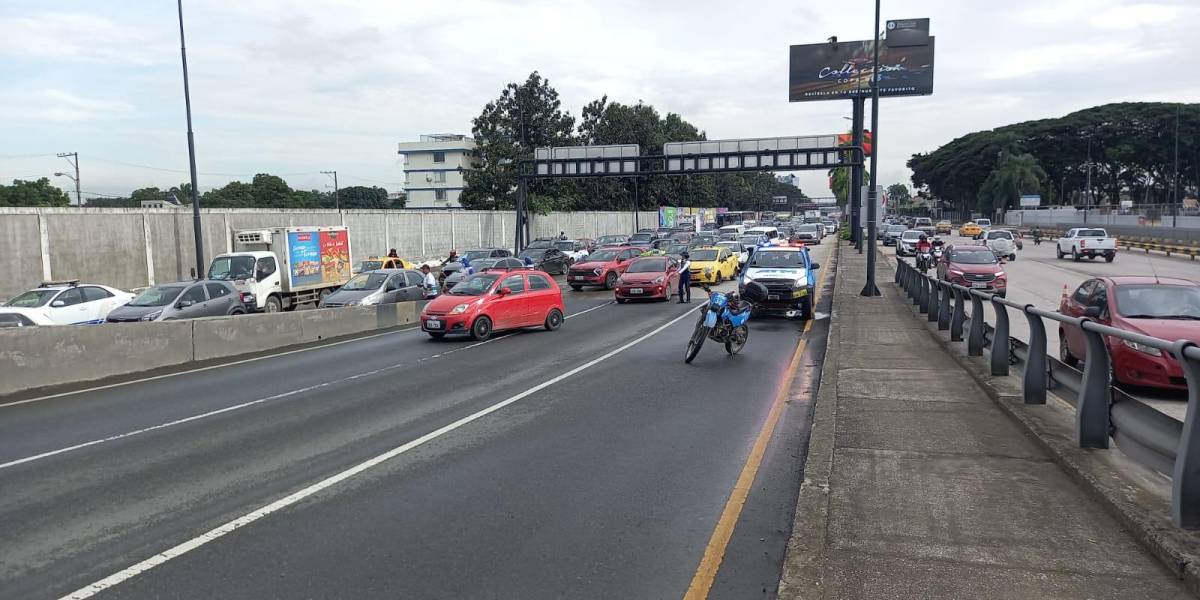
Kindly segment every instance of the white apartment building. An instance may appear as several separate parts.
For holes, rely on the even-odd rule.
[[[404,158],[406,208],[460,208],[459,197],[465,187],[464,171],[475,167],[470,153],[475,147],[474,139],[460,134],[429,134],[420,136],[420,142],[399,142],[398,151]]]

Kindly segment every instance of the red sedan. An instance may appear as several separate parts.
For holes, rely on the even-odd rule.
[[[1085,281],[1071,294],[1062,296],[1060,313],[1074,317],[1089,317],[1103,324],[1167,340],[1183,339],[1200,343],[1200,284],[1190,280],[1141,276],[1098,277]],[[1106,341],[1110,355],[1115,382],[1147,387],[1186,390],[1187,386],[1182,369],[1173,357],[1156,349],[1109,336]],[[1086,358],[1086,339],[1081,329],[1071,326],[1059,326],[1060,360],[1073,367]]]
[[[936,267],[937,277],[949,282],[1005,297],[1007,289],[1007,277],[1000,262],[988,247],[973,245],[951,245],[946,248]]]
[[[600,286],[606,289],[612,289],[616,287],[618,279],[632,261],[642,253],[642,249],[625,246],[599,248],[571,266],[568,273],[567,282],[573,290],[579,291],[583,286]]]
[[[618,303],[624,303],[631,299],[653,299],[669,300],[673,290],[677,288],[679,275],[679,266],[674,258],[666,256],[654,256],[634,259],[619,278],[615,292],[615,298]]]
[[[561,290],[553,279],[544,273],[522,269],[493,271],[476,274],[458,284],[448,292],[430,301],[421,312],[420,321],[422,329],[435,339],[440,339],[448,334],[467,334],[477,340],[485,340],[495,331],[541,326],[550,331],[558,329],[564,320],[564,307]]]

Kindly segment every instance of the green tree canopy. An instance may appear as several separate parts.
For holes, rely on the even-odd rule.
[[[69,206],[70,198],[66,192],[51,184],[49,178],[43,177],[33,181],[14,179],[11,186],[0,184],[0,206],[43,206],[54,207]]]
[[[992,211],[1017,207],[1021,195],[1038,191],[1046,177],[1046,173],[1032,154],[1013,155],[1003,151],[991,172],[981,187],[978,198],[979,202],[978,206],[981,210],[988,209]]]
[[[907,185],[898,182],[890,185],[886,188],[887,197],[889,202],[898,204],[905,203],[912,199],[912,195]]]

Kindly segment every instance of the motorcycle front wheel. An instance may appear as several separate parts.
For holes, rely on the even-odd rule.
[[[743,349],[748,337],[748,328],[745,324],[734,329],[730,334],[729,338],[725,343],[726,352],[731,356],[735,355]]]
[[[691,363],[698,353],[708,335],[708,327],[704,326],[702,321],[696,325],[696,326],[687,346],[685,353],[685,363]]]

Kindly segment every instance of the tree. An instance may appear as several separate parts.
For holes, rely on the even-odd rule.
[[[476,145],[475,151],[478,167],[464,173],[466,187],[459,201],[465,208],[482,209],[501,209],[515,206],[517,181],[516,164],[519,160],[531,158],[535,147],[568,145],[573,143],[575,120],[570,114],[562,111],[558,92],[535,70],[522,84],[511,83],[503,89],[497,99],[486,104],[480,115],[473,120],[472,134]],[[528,191],[529,209],[535,212],[548,212],[558,201],[556,192],[568,190],[570,186],[547,183],[539,183]]]
[[[342,209],[386,209],[393,208],[386,189],[374,186],[370,187],[364,186],[353,186],[339,189],[339,202]]]
[[[837,167],[829,170],[829,183],[830,189],[837,200],[838,204],[844,207],[848,205],[850,192],[851,174],[851,167]],[[863,168],[863,184],[868,186],[870,176],[869,171]]]
[[[1046,177],[1046,173],[1032,154],[1013,155],[1008,153],[1001,153],[993,169],[981,187],[978,198],[980,210],[989,208],[993,211],[1002,209],[1015,208],[1022,194],[1037,192]]]
[[[888,186],[886,189],[887,196],[889,203],[894,203],[898,205],[902,203],[906,203],[913,198],[908,188],[905,184],[897,182]]]
[[[69,206],[70,198],[66,192],[51,184],[49,178],[43,177],[35,181],[31,181],[16,179],[9,187],[0,183],[0,206]]]

